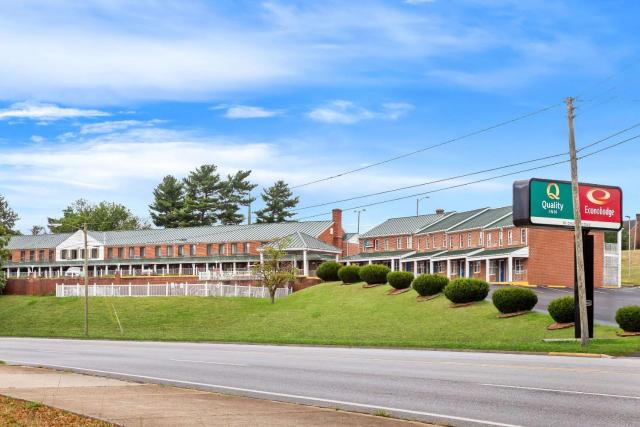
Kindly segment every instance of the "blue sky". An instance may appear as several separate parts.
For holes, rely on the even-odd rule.
[[[557,103],[557,107],[528,119],[410,157],[319,184],[299,188],[300,207],[423,182],[565,151],[568,143],[563,98],[577,95],[576,144],[584,145],[640,121],[639,38],[636,19],[640,12],[639,2],[488,0],[327,1],[323,2],[299,1],[102,1],[46,1],[0,2],[0,191],[20,215],[19,228],[25,232],[34,224],[44,224],[76,198],[124,203],[141,217],[147,217],[153,187],[168,173],[181,177],[200,164],[215,163],[223,173],[252,168],[254,181],[262,187],[282,178],[293,186],[416,150]],[[636,184],[640,139],[579,162],[581,181],[620,185],[624,190],[626,215],[640,211],[640,190]],[[568,179],[568,164],[436,193],[422,203],[423,213],[440,207],[455,210],[511,204],[511,181],[535,176]],[[362,216],[362,231],[389,217],[415,214],[415,197],[371,207]],[[333,206],[346,208],[490,176],[486,174]],[[330,211],[329,207],[301,210],[300,218]],[[347,209],[344,224],[355,231],[355,214]],[[606,142],[612,143],[640,133],[638,128]]]

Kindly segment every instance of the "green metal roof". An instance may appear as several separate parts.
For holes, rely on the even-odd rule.
[[[518,247],[513,247],[494,249],[486,249],[478,253],[471,256],[472,258],[479,257],[493,257],[503,255],[508,256],[508,255],[520,250],[526,248],[526,246],[520,246]]]
[[[414,252],[413,250],[406,250],[402,251],[398,251],[376,252],[365,252],[355,255],[343,258],[343,260],[348,261],[353,261],[375,259],[382,259],[399,258]]]
[[[446,214],[431,214],[427,215],[413,216],[407,217],[391,218],[387,220],[365,233],[361,234],[360,238],[366,238],[397,235],[412,234],[425,227],[445,217]]]
[[[504,207],[490,209],[450,229],[450,232],[482,228],[512,213],[512,206],[506,206]]]
[[[421,252],[417,252],[403,259],[407,260],[418,258],[430,258],[434,256],[443,252],[445,251],[443,250],[433,250],[435,251]]]
[[[417,234],[423,234],[437,232],[441,231],[445,231],[451,228],[459,225],[463,222],[468,220],[472,218],[488,208],[482,208],[469,211],[453,213],[442,220],[419,230]]]
[[[319,251],[335,253],[341,253],[341,250],[318,239],[305,233],[297,232],[283,238],[287,240],[286,250],[302,250]],[[276,242],[271,242],[261,247],[276,247]]]
[[[438,259],[442,259],[454,257],[459,257],[463,258],[474,252],[476,252],[480,250],[480,248],[471,248],[469,249],[455,250],[443,252],[431,258],[435,260]]]
[[[503,218],[496,222],[491,224],[486,227],[488,229],[500,228],[505,227],[510,227],[514,226],[513,221],[513,216],[511,215],[506,216],[508,217]]]
[[[93,238],[107,246],[116,246],[139,245],[171,243],[216,243],[254,241],[262,241],[267,242],[299,232],[314,236],[318,236],[334,223],[330,221],[306,221],[304,222],[291,222],[233,225],[222,225],[202,227],[191,227],[168,229],[157,229],[101,232],[93,231],[88,232]],[[54,248],[70,237],[72,233],[49,234],[34,236],[12,236],[6,249],[45,249]]]

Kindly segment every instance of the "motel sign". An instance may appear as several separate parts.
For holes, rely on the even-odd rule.
[[[528,180],[514,182],[513,205],[514,224],[518,226],[552,226],[570,228],[574,227],[573,201],[571,182],[533,178]],[[622,228],[622,190],[618,187],[580,183],[579,188],[580,215],[582,226],[587,229],[617,231]]]

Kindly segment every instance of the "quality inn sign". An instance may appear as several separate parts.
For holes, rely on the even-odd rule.
[[[566,181],[533,178],[529,180],[513,182],[513,206],[514,224],[520,226],[529,226],[534,225],[545,226],[574,227],[574,213],[571,183]],[[622,226],[622,190],[618,187],[580,183],[579,188],[580,215],[583,227],[590,229],[611,230],[619,230]]]

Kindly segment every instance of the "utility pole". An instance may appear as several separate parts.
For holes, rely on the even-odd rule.
[[[84,288],[85,293],[84,310],[84,333],[85,337],[89,337],[89,322],[88,315],[89,311],[88,298],[89,281],[88,274],[88,264],[89,260],[88,247],[88,228],[87,223],[83,223],[84,245]]]
[[[578,299],[580,319],[581,345],[584,347],[588,345],[589,339],[589,334],[587,310],[585,274],[582,225],[581,223],[578,178],[577,160],[575,144],[574,127],[574,108],[573,104],[574,98],[569,97],[565,100],[567,107],[567,113],[569,133],[569,147],[571,167],[571,179],[575,228],[575,245],[577,281],[576,285],[578,288]]]
[[[367,210],[365,209],[358,209],[353,211],[355,212],[353,213],[357,213],[357,233],[359,236],[360,232],[360,218],[361,212],[365,212]]]
[[[419,205],[420,201],[424,199],[428,199],[430,197],[428,196],[423,196],[425,197],[417,198],[416,201],[416,216],[419,216]]]
[[[248,206],[248,214],[247,219],[248,217],[247,224],[250,225],[251,223],[251,214],[252,216],[251,207],[251,203],[249,203]]]
[[[630,216],[626,216],[628,219],[628,276],[630,280],[631,274],[631,218]]]

